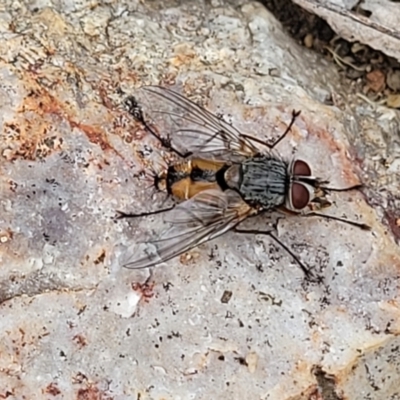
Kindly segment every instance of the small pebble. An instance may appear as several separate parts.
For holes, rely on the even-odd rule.
[[[398,69],[394,70],[390,70],[387,75],[386,80],[388,87],[394,91],[400,91],[400,70]]]
[[[312,48],[314,39],[312,34],[310,33],[308,34],[304,37],[304,45],[308,48]]]

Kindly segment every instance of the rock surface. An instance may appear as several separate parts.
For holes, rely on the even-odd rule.
[[[182,4],[138,1],[112,3],[64,2],[52,8],[45,2],[6,2],[0,14],[0,162],[1,174],[0,253],[1,267],[0,290],[0,397],[18,399],[280,399],[395,399],[400,397],[399,311],[400,239],[399,191],[400,161],[398,115],[393,111],[358,102],[350,88],[340,87],[335,67],[292,41],[283,31],[279,23],[258,3],[186,1]],[[361,180],[366,184],[362,192],[334,193],[330,214],[362,221],[373,227],[371,232],[316,218],[286,217],[278,220],[279,238],[303,260],[324,276],[324,284],[306,284],[301,271],[286,252],[264,236],[238,236],[231,232],[148,273],[122,269],[119,261],[127,247],[150,229],[157,229],[157,220],[114,221],[115,210],[145,210],[155,206],[140,173],[146,168],[143,156],[152,142],[121,106],[124,98],[142,84],[159,84],[180,90],[215,113],[227,114],[238,129],[260,137],[277,137],[289,123],[292,109],[302,109],[292,133],[277,149],[286,159],[295,155],[310,162],[316,175],[329,179],[334,187],[345,187]],[[246,224],[262,228],[270,220],[266,215]]]
[[[400,61],[400,6],[398,2],[387,0],[366,0],[361,2],[354,0],[339,1],[335,0],[322,1],[318,0],[294,0],[294,2],[306,10],[317,15],[327,21],[332,28],[339,36],[352,42],[356,41],[363,43],[392,57]]]

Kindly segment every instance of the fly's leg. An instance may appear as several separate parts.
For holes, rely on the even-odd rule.
[[[317,282],[321,282],[322,278],[316,277],[312,271],[304,265],[296,255],[292,252],[290,248],[277,238],[272,232],[272,230],[247,230],[235,228],[233,232],[244,234],[262,234],[270,236],[273,240],[277,242],[283,249],[287,251],[290,256],[292,257],[302,270],[308,280]]]
[[[186,158],[188,157],[193,153],[189,152],[183,153],[177,149],[173,146],[169,137],[165,138],[160,136],[146,121],[143,114],[142,110],[134,96],[130,96],[125,100],[125,104],[129,113],[132,117],[143,125],[144,129],[159,141],[162,145],[164,147],[168,150],[175,153],[182,158]]]
[[[306,217],[312,217],[312,216],[324,218],[329,220],[333,220],[348,224],[349,225],[357,227],[363,230],[371,230],[371,228],[369,225],[346,219],[326,214],[319,213],[315,212],[307,212],[309,213],[301,214],[301,216]]]
[[[322,190],[334,192],[343,192],[352,190],[356,190],[361,189],[364,185],[361,183],[359,183],[348,187],[342,188],[334,188],[322,186],[321,187]],[[321,183],[328,183],[328,181],[324,182]]]
[[[292,113],[292,118],[290,123],[283,134],[277,139],[274,143],[270,144],[262,140],[257,138],[250,135],[243,134],[242,136],[267,147],[271,150],[279,143],[282,141],[291,129],[297,117],[300,115],[301,111],[297,111],[293,110]]]
[[[144,283],[134,282],[131,284],[132,290],[133,290],[140,293],[145,302],[149,302],[149,299],[153,297],[154,295],[153,290],[154,286],[154,282],[151,282],[153,277],[153,268],[149,268],[149,275],[146,279]]]
[[[147,216],[154,215],[166,212],[172,210],[175,206],[174,204],[173,206],[163,209],[153,211],[149,212],[139,213],[138,214],[134,213],[126,213],[121,211],[117,211],[117,215],[116,219],[131,218],[145,217]]]
[[[328,214],[324,214],[312,211],[311,212],[307,212],[301,215],[306,217],[310,216],[314,216],[324,218],[329,220],[333,220],[348,224],[359,228],[363,230],[371,230],[370,226],[366,224],[350,220],[343,218],[333,216]],[[325,193],[330,191],[337,192],[344,192],[357,189],[360,189],[364,185],[361,183],[344,188],[333,188],[322,186],[321,188]]]
[[[291,129],[297,117],[300,115],[301,111],[298,111],[292,110],[292,118],[290,123],[284,133],[271,145],[270,144],[270,149],[273,149],[278,143],[282,141]]]
[[[136,316],[137,318],[140,314],[141,307],[141,302],[149,303],[150,299],[155,296],[154,295],[153,288],[154,290],[155,283],[151,281],[153,274],[153,270],[154,269],[150,268],[150,272],[144,283],[137,282],[133,282],[131,283],[131,287],[133,291],[140,295],[139,303],[133,315],[131,316]]]
[[[344,218],[334,216],[313,211],[305,212],[298,212],[292,211],[282,206],[277,208],[277,210],[287,215],[299,216],[304,217],[319,217],[340,222],[345,223],[349,225],[354,226],[366,231],[371,230],[370,226],[364,223],[351,220]],[[345,191],[353,189],[358,187],[360,185],[356,185],[350,188],[338,189],[333,189],[333,191]],[[313,199],[314,203],[317,201]],[[331,204],[328,202],[329,206]],[[319,198],[322,199],[324,198]]]

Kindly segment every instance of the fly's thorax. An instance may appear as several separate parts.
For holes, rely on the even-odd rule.
[[[240,178],[238,189],[245,201],[251,204],[261,206],[266,210],[283,205],[285,202],[289,184],[288,165],[284,160],[267,155],[257,155],[259,156],[249,158],[240,164],[240,172],[238,175]]]
[[[212,182],[202,181],[194,182],[188,177],[175,182],[170,188],[171,194],[177,199],[181,201],[190,199],[202,192],[209,190],[218,190],[219,188],[217,182]]]

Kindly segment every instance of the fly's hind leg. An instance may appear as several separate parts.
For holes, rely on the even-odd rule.
[[[132,117],[143,125],[144,129],[159,141],[162,145],[164,147],[168,150],[175,153],[182,158],[186,158],[193,154],[189,152],[184,153],[180,151],[173,146],[169,137],[165,138],[159,135],[146,121],[144,117],[143,112],[137,101],[134,96],[130,96],[126,98],[125,103],[128,112]]]
[[[121,211],[117,211],[117,214],[116,219],[133,218],[145,217],[153,215],[155,215],[169,211],[170,211],[175,208],[175,204],[173,206],[166,208],[149,212],[137,213],[126,213]]]
[[[236,228],[235,227],[234,232],[244,234],[262,234],[267,235],[280,245],[290,255],[303,271],[306,277],[310,281],[320,283],[323,281],[323,278],[317,276],[293,253],[290,248],[281,241],[274,235],[272,230],[251,230],[253,229],[248,230]]]

